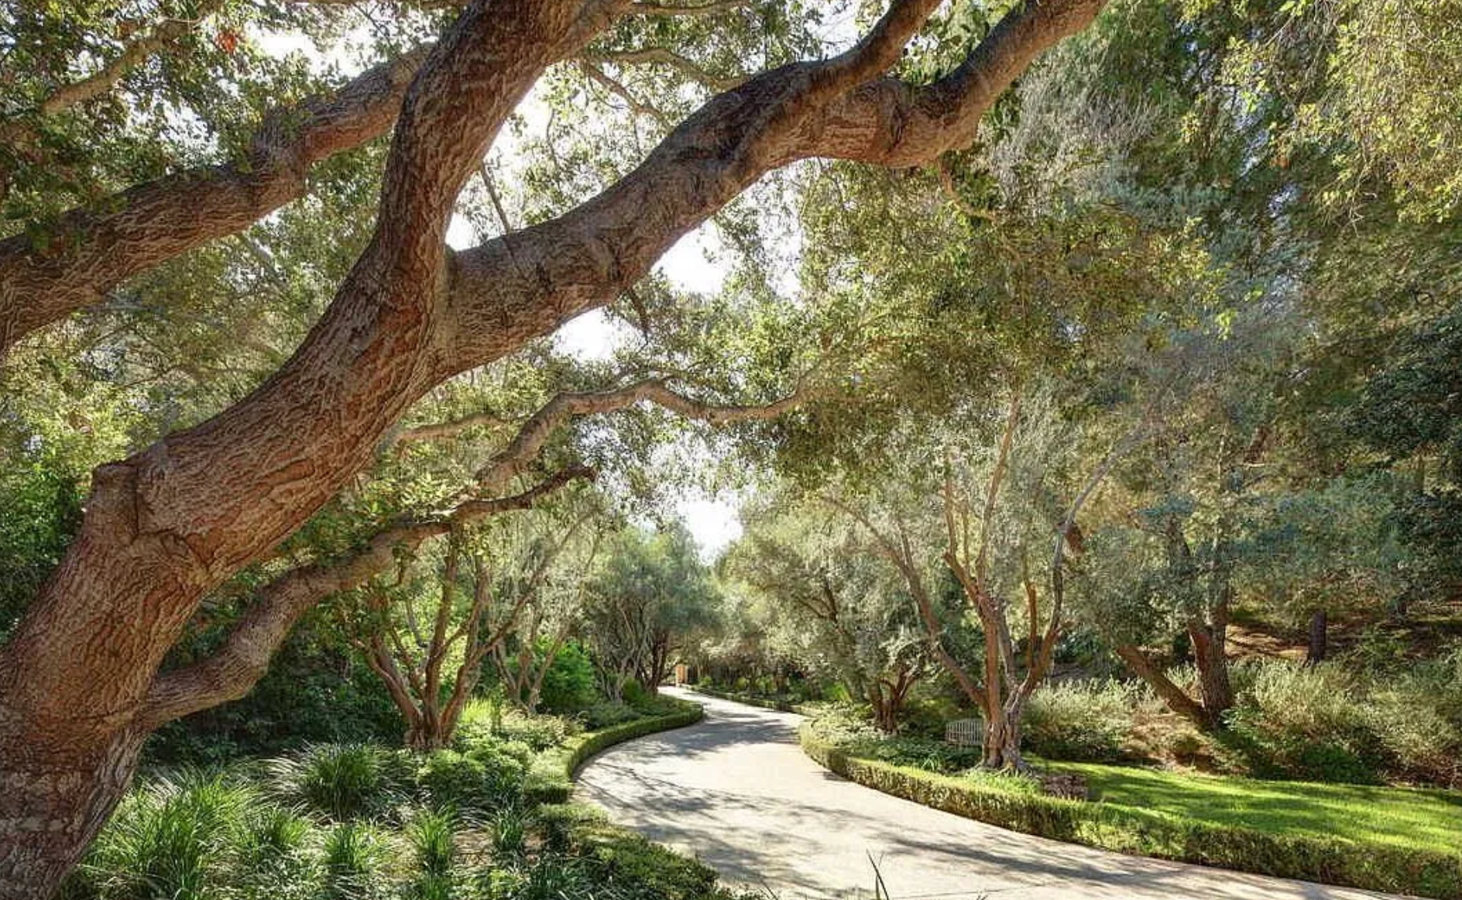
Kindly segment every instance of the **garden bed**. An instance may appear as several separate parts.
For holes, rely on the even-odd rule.
[[[597,751],[629,739],[690,724],[703,716],[698,704],[663,697],[633,707],[634,718],[582,733],[571,719],[507,714],[487,703],[469,711],[452,747],[422,754],[369,742],[312,744],[277,756],[240,758],[224,766],[151,769],[144,773],[61,891],[63,900],[133,900],[165,895],[176,900],[407,900],[527,897],[546,884],[560,897],[631,896],[645,900],[730,900],[710,869],[612,824],[590,808],[569,802],[572,772]]]
[[[688,726],[701,720],[705,713],[699,704],[663,697],[656,701],[674,708],[661,715],[638,719],[570,737],[558,745],[541,752],[535,759],[529,773],[526,790],[531,799],[538,803],[559,804],[567,802],[571,794],[573,776],[592,756],[614,745],[646,735]]]
[[[1120,770],[1105,766],[1055,766],[1084,774],[1094,791],[1095,802],[1063,799],[1042,795],[1030,781],[993,776],[948,775],[872,758],[827,736],[814,720],[803,725],[799,735],[804,751],[819,764],[857,783],[931,807],[1012,830],[1120,852],[1283,877],[1450,900],[1462,899],[1462,847],[1424,846],[1436,836],[1462,834],[1462,798],[1449,798],[1442,792],[1396,792],[1399,805],[1426,794],[1430,837],[1383,840],[1351,828],[1357,839],[1324,835],[1323,824],[1309,833],[1290,829],[1287,820],[1258,819],[1286,829],[1281,834],[1211,816],[1181,814],[1186,807],[1125,805],[1144,802],[1137,786],[1116,781],[1106,770]],[[1280,806],[1305,803],[1304,787],[1272,783]],[[1303,812],[1340,823],[1344,810],[1374,800],[1369,792],[1355,806],[1332,809],[1312,806]],[[1157,776],[1180,781],[1186,777],[1156,772]],[[1348,790],[1350,786],[1325,785],[1326,790]],[[1205,808],[1201,796],[1189,810]],[[1364,792],[1387,791],[1379,788],[1355,788]],[[1221,784],[1239,780],[1213,779]]]

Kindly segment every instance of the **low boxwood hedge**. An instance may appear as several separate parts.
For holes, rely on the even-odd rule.
[[[799,731],[802,748],[814,761],[858,784],[961,816],[1016,831],[1120,852],[1194,863],[1254,873],[1449,900],[1462,900],[1462,853],[1418,850],[1301,835],[1280,835],[1257,830],[1192,822],[1145,810],[998,789],[943,775],[853,756],[816,736],[809,722]]]
[[[639,719],[571,737],[563,742],[540,753],[534,760],[526,780],[525,793],[530,800],[539,804],[567,803],[571,793],[573,775],[589,758],[608,747],[642,736],[694,724],[703,717],[704,711],[699,704],[676,700],[677,710],[670,714]]]
[[[606,867],[610,878],[622,878],[647,895],[673,900],[737,900],[737,895],[718,884],[717,874],[705,865],[607,821],[602,811],[569,801],[574,773],[595,754],[609,747],[642,736],[694,724],[702,719],[705,711],[698,703],[674,700],[675,712],[644,718],[577,735],[537,755],[530,770],[525,793],[539,805],[536,816],[550,846],[562,850],[575,845]]]
[[[714,698],[723,699],[762,708],[785,712],[790,712],[810,717],[818,715],[818,709],[810,705],[783,700],[701,687],[692,685],[691,690]]]

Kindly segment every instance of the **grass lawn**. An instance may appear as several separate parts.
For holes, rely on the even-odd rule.
[[[1278,834],[1303,834],[1429,850],[1462,850],[1462,792],[1353,785],[1272,781],[1175,773],[1152,769],[1076,763],[1053,763],[1052,770],[1081,773],[1087,780],[1094,800],[1114,805],[1166,813],[1182,818],[1221,825],[1241,826]]]

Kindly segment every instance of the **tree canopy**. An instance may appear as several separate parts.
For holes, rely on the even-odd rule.
[[[1230,729],[1237,697],[1228,648],[1236,616],[1309,632],[1312,662],[1325,658],[1327,616],[1362,626],[1457,600],[1462,435],[1458,415],[1462,3],[1383,0],[1060,0],[852,3],[763,0],[139,0],[56,4],[0,0],[0,783],[0,859],[0,895],[49,896],[111,815],[157,729],[169,736],[268,685],[272,665],[360,664],[411,747],[440,750],[479,694],[536,711],[548,685],[577,685],[592,670],[609,700],[656,689],[673,664],[834,683],[894,733],[920,691],[980,710],[986,766],[1025,769],[1021,726],[1032,698],[1071,648],[1086,641],[1206,733]],[[702,554],[676,513],[692,489],[736,497],[744,531],[719,560]],[[673,266],[662,259],[694,232],[715,258]]]

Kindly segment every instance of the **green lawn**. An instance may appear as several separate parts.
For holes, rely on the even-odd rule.
[[[1271,781],[1174,773],[1154,769],[1071,763],[1051,764],[1053,770],[1077,772],[1086,777],[1094,799],[1114,805],[1165,813],[1187,819],[1222,825],[1243,826],[1274,833],[1325,836],[1425,850],[1462,850],[1462,792],[1316,783]]]

